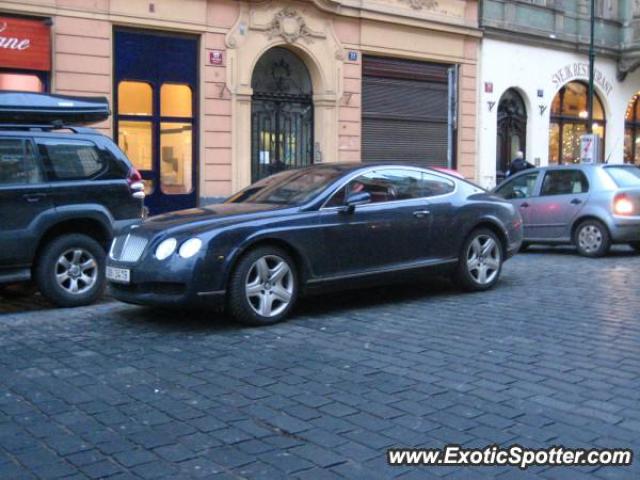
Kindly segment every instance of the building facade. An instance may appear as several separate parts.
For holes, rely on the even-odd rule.
[[[97,127],[117,141],[146,179],[151,212],[184,208],[223,197],[271,173],[287,168],[323,162],[414,160],[425,164],[455,167],[472,180],[478,177],[476,115],[479,40],[477,1],[458,0],[320,0],[298,1],[172,0],[0,0],[0,89],[23,88],[63,94],[108,96],[113,109],[113,118]]]
[[[553,0],[522,1],[484,0],[481,5],[481,24],[484,34],[481,50],[481,69],[479,91],[479,182],[484,186],[491,187],[503,177],[518,151],[524,152],[526,160],[535,165],[563,164],[580,161],[580,137],[587,131],[588,53],[590,26],[590,0],[565,1]],[[627,162],[640,164],[640,135],[636,126],[640,117],[636,114],[637,94],[640,89],[640,74],[637,70],[637,48],[639,39],[640,2],[628,0],[596,0],[596,38],[595,88],[593,132],[600,138],[600,160],[615,163]]]

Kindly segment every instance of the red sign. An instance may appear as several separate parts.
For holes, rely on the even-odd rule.
[[[220,50],[214,50],[209,52],[209,63],[213,65],[222,65],[223,63],[223,52]]]
[[[51,67],[50,40],[50,28],[39,20],[30,20],[7,17],[0,17],[0,68],[16,68],[20,69],[49,71]]]

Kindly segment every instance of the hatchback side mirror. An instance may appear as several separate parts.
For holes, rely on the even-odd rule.
[[[356,206],[361,205],[367,204],[371,202],[371,196],[369,192],[356,192],[348,195],[344,205],[342,211],[349,213],[353,212]]]

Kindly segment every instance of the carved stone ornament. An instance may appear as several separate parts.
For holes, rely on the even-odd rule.
[[[427,10],[435,10],[438,6],[438,2],[435,0],[401,0],[406,3],[409,3],[412,8],[418,10],[424,9]]]
[[[312,43],[312,36],[313,34],[306,24],[305,20],[294,8],[288,7],[278,12],[274,17],[268,28],[267,32],[269,39],[280,36],[288,43],[295,43],[298,39],[302,39],[308,43]]]

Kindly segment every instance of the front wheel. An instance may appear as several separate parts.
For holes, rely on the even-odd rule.
[[[603,223],[597,220],[586,220],[579,225],[575,233],[575,244],[578,251],[581,255],[589,257],[599,257],[603,256],[609,251],[611,244],[610,236],[606,227]]]
[[[238,321],[250,325],[267,325],[277,323],[286,317],[294,306],[298,293],[298,279],[294,261],[282,250],[275,247],[261,247],[251,251],[241,258],[230,279],[228,305],[229,311]]]
[[[481,228],[472,232],[464,243],[456,270],[453,277],[454,283],[463,289],[469,291],[482,291],[492,288],[498,281],[504,257],[500,240],[491,229]]]
[[[82,234],[67,234],[54,239],[43,248],[35,270],[35,276],[38,287],[44,296],[54,304],[64,307],[73,307],[91,304],[97,300],[103,292],[105,284],[105,252],[101,245],[94,239]]]

